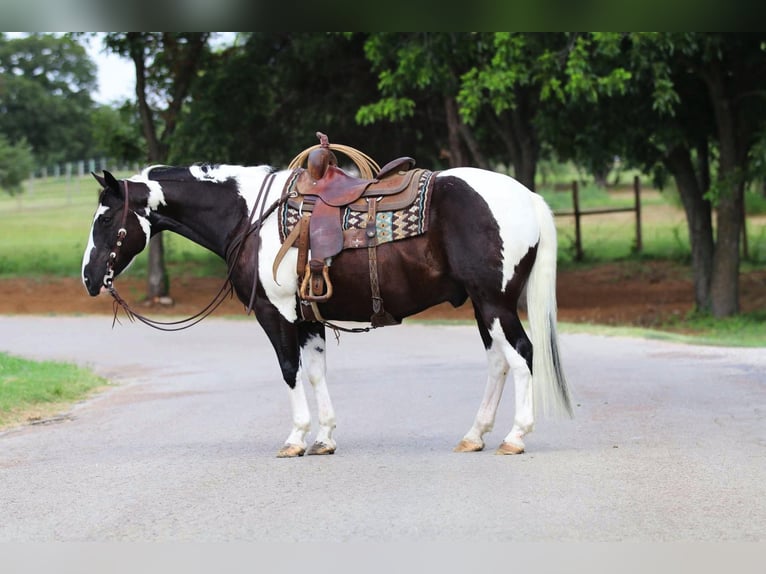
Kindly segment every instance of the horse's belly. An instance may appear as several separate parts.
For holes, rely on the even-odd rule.
[[[447,300],[457,306],[466,299],[464,290],[448,277],[442,254],[433,250],[425,238],[420,237],[385,244],[378,247],[376,251],[380,292],[385,310],[399,320]],[[369,321],[372,314],[372,294],[369,251],[364,248],[345,251],[335,258],[330,268],[330,277],[333,287],[332,299],[319,307],[326,320]]]

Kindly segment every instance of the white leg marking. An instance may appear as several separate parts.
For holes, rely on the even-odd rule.
[[[319,425],[318,433],[315,442],[315,447],[334,451],[337,446],[332,436],[336,423],[335,414],[327,386],[326,375],[326,351],[324,339],[318,336],[314,336],[308,340],[302,350],[302,357],[308,379],[314,390],[317,402]]]
[[[512,371],[515,389],[515,410],[514,425],[510,433],[505,437],[504,442],[511,444],[523,450],[524,446],[523,437],[534,429],[533,391],[530,370],[525,360],[508,342],[498,319],[494,320],[490,333],[494,342],[501,348]]]
[[[475,420],[472,427],[464,437],[463,441],[475,445],[484,445],[482,436],[493,429],[498,406],[501,399],[508,372],[509,365],[498,343],[494,342],[487,351],[488,367],[488,376],[483,398]]]
[[[302,381],[301,373],[299,372],[296,379],[295,388],[289,389],[289,393],[292,415],[293,429],[285,442],[285,446],[294,445],[305,451],[306,445],[305,437],[310,430],[311,420],[311,416]]]

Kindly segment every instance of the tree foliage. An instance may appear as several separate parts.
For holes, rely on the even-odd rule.
[[[38,162],[42,164],[81,159],[86,156],[92,145],[89,114],[93,106],[90,94],[95,89],[95,67],[82,46],[70,37],[50,34],[31,34],[25,37],[9,39],[0,33],[0,131],[12,144],[26,140],[31,147]]]
[[[24,139],[12,145],[5,136],[0,133],[0,189],[13,195],[21,192],[23,189],[22,185],[34,167],[34,161],[31,147]]]
[[[363,52],[364,37],[322,33],[253,33],[242,36],[241,43],[211,55],[210,65],[195,86],[194,94],[174,144],[173,157],[179,161],[213,160],[223,157],[230,162],[284,166],[300,151],[319,142],[314,133],[321,131],[328,134],[332,142],[354,146],[384,161],[405,153],[424,163],[438,157],[429,135],[434,131],[433,119],[428,114],[401,123],[369,126],[359,125],[354,118],[355,110],[377,96],[374,78]]]

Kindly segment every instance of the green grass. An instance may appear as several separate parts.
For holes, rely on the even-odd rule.
[[[741,314],[736,317],[721,319],[714,319],[710,317],[687,317],[668,322],[655,329],[624,326],[611,326],[577,323],[559,323],[559,331],[563,333],[583,333],[607,336],[619,336],[634,337],[698,345],[733,347],[766,347],[766,312]]]
[[[696,345],[731,347],[766,347],[766,312],[739,315],[731,318],[717,320],[710,317],[687,317],[668,322],[656,328],[647,328],[628,326],[618,326],[583,323],[558,322],[557,328],[560,333],[581,333],[616,337],[621,336],[659,340]],[[407,319],[406,323],[437,325],[474,325],[474,320],[448,320],[426,321]],[[525,323],[525,329],[529,326]]]
[[[107,384],[105,380],[87,370],[68,363],[48,361],[40,362],[32,361],[16,357],[0,352],[0,428],[46,417],[89,395],[93,391]]]

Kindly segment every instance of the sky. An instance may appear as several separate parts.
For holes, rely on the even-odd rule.
[[[92,96],[95,102],[102,104],[120,103],[126,99],[135,99],[135,69],[131,60],[127,58],[123,58],[105,50],[101,37],[92,39],[86,49],[89,55],[97,65],[98,71],[97,75],[98,89]]]

